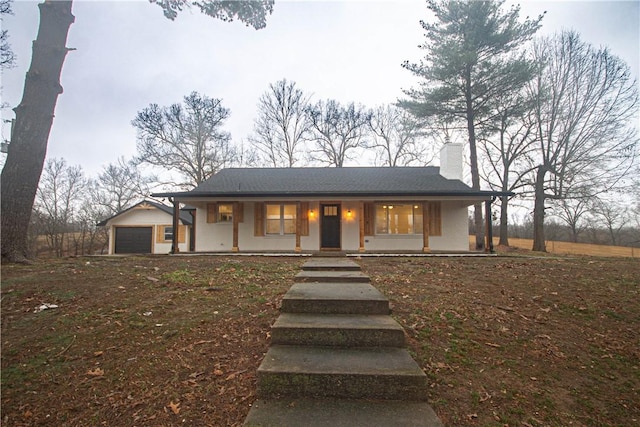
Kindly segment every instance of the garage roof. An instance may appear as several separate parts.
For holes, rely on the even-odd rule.
[[[145,204],[150,205],[166,213],[172,217],[173,215],[173,208],[160,203],[148,200],[144,200],[126,209],[121,211],[114,215],[96,224],[99,226],[105,226],[109,221],[130,211]],[[188,211],[191,209],[180,209],[180,221],[185,225],[192,225],[192,218]]]

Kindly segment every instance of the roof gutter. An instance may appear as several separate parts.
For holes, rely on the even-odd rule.
[[[439,197],[475,197],[488,198],[509,197],[515,196],[514,192],[489,191],[449,192],[433,192],[423,193],[419,192],[411,193],[392,193],[370,192],[236,192],[232,193],[228,192],[178,192],[156,193],[152,194],[153,197],[166,198],[190,199],[211,197],[220,198],[232,198],[241,197],[250,198],[279,197],[315,197],[320,198],[343,197],[428,197],[432,196]]]

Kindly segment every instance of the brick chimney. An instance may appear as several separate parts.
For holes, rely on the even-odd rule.
[[[440,175],[447,179],[452,179],[463,180],[463,157],[462,152],[463,148],[462,144],[454,143],[449,143],[444,145],[440,151]]]

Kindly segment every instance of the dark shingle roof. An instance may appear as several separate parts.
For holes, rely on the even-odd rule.
[[[463,196],[488,197],[495,192],[475,191],[461,181],[446,179],[440,175],[438,167],[366,167],[316,168],[236,168],[224,169],[201,184],[192,191],[179,193],[164,193],[154,195],[161,197],[205,197],[318,196],[328,197],[337,196]]]

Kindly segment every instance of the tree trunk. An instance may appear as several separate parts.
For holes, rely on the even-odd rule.
[[[470,145],[470,164],[472,184],[472,189],[476,190],[480,190],[480,180],[478,167],[476,141],[474,121],[472,112],[468,117],[469,147]],[[475,227],[476,249],[481,251],[484,247],[484,232],[483,213],[482,202],[474,204],[474,223]]]
[[[471,71],[468,67],[466,74],[465,100],[466,104],[466,114],[468,133],[468,138],[470,150],[470,165],[472,184],[472,189],[476,190],[480,190],[480,179],[479,175],[477,153],[475,129],[475,119],[471,86]],[[474,204],[474,219],[476,246],[476,250],[480,250],[484,249],[484,230],[482,202]]]
[[[500,208],[500,229],[499,246],[509,246],[508,235],[508,198],[509,197],[505,196],[500,198],[501,203]]]
[[[615,231],[612,225],[610,223],[608,226],[609,233],[610,235],[611,245],[615,246],[619,245],[618,244]]]
[[[48,139],[53,120],[58,95],[63,92],[60,83],[61,70],[68,50],[65,45],[70,25],[75,21],[71,11],[73,1],[47,1],[39,4],[40,14],[40,23],[37,37],[33,44],[32,63],[26,75],[22,101],[15,109],[15,124],[6,162],[1,175],[1,233],[2,237],[1,248],[2,257],[9,261],[26,261],[29,255],[27,234],[31,214],[36,193],[46,154]]]
[[[577,219],[574,218],[570,226],[572,237],[572,242],[574,243],[578,243],[578,235],[577,224]]]
[[[535,191],[534,211],[533,220],[533,246],[532,250],[535,251],[546,252],[544,227],[545,209],[545,202],[544,181],[546,173],[546,167],[542,166],[539,166],[536,174]]]

